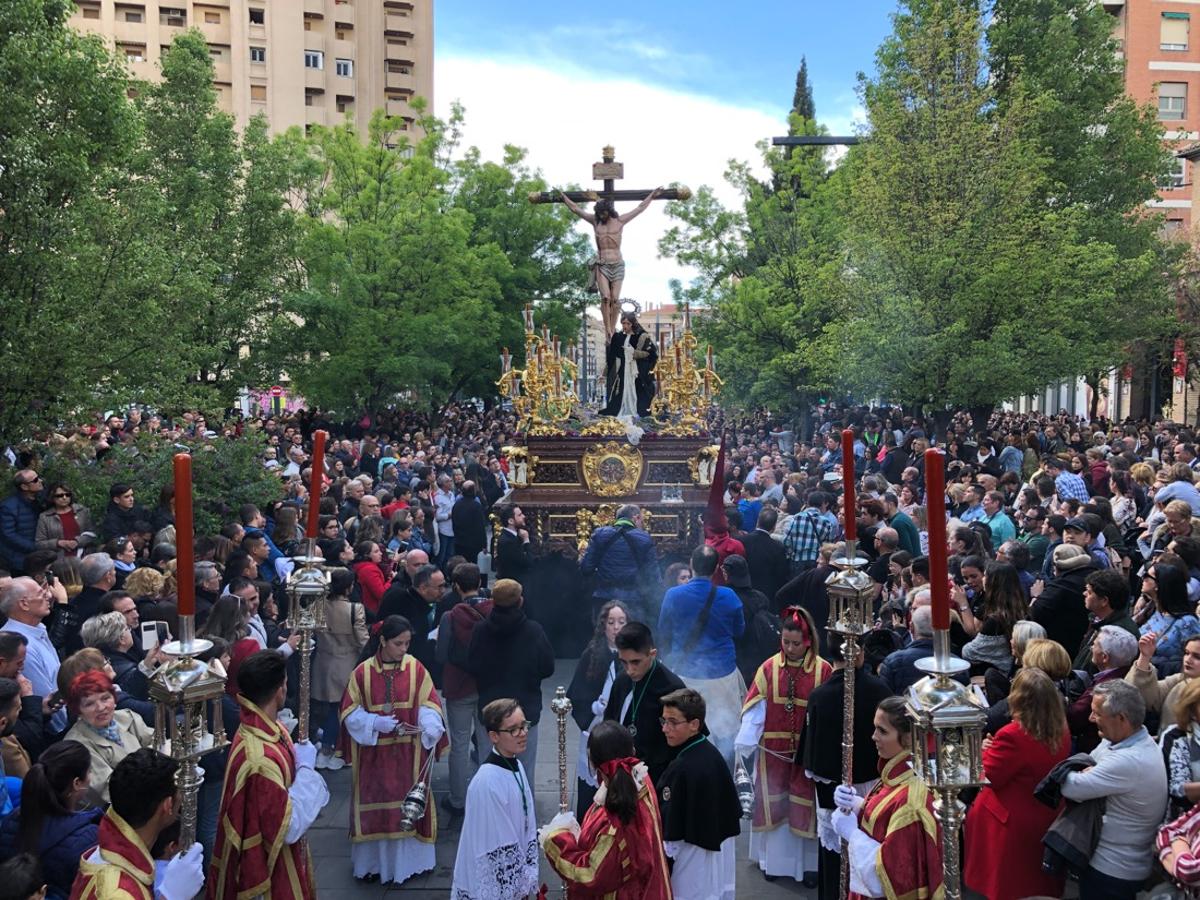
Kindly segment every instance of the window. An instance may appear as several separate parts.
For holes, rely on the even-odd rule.
[[[182,9],[162,7],[159,12],[160,18],[160,24],[170,27],[186,27],[187,15],[186,10]]]
[[[1186,159],[1179,157],[1175,157],[1172,161],[1172,165],[1171,169],[1163,180],[1161,187],[1166,190],[1177,190],[1183,188],[1186,183]]]
[[[1180,219],[1166,219],[1163,225],[1162,233],[1166,237],[1170,237],[1182,232],[1184,222]]]
[[[1160,120],[1182,120],[1186,118],[1187,96],[1187,82],[1163,82],[1158,85],[1158,116]]]
[[[1188,50],[1189,13],[1183,12],[1164,12],[1161,17],[1160,30],[1160,50],[1183,51]]]
[[[257,63],[261,64],[266,62],[266,48],[262,47],[250,46],[250,61],[253,63]]]
[[[249,15],[249,23],[255,25],[265,25],[265,9],[252,7],[248,9]]]
[[[124,14],[124,21],[128,23],[143,23],[143,13],[140,11],[135,11],[127,10]]]
[[[314,50],[304,50],[304,63],[306,68],[321,70],[323,69],[323,52]]]
[[[252,102],[266,103],[267,98],[267,89],[265,85],[250,85],[250,98]]]
[[[127,45],[122,48],[127,62],[141,62],[145,61],[145,46]]]
[[[221,16],[219,12],[213,11],[206,11],[204,17],[205,24],[220,24],[221,20]]]
[[[336,61],[336,75],[348,78],[353,77],[353,60],[338,58]]]
[[[95,20],[100,18],[100,9],[98,5],[96,6],[84,5],[80,10],[83,18]]]

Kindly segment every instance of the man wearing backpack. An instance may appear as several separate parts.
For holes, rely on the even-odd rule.
[[[744,634],[746,626],[742,602],[731,588],[717,585],[714,578],[718,563],[718,552],[710,546],[703,545],[694,550],[690,559],[693,577],[688,583],[669,589],[664,596],[657,629],[659,644],[669,666],[686,684],[704,697],[707,707],[706,721],[713,742],[732,766],[733,740],[737,732],[745,684],[736,663],[736,642]]]
[[[449,760],[450,774],[450,792],[443,800],[443,808],[453,816],[464,812],[467,786],[473,773],[470,758],[472,732],[476,731],[478,747],[486,749],[490,746],[485,732],[478,728],[476,717],[478,690],[476,681],[467,668],[468,652],[475,626],[491,612],[492,601],[480,596],[481,576],[478,566],[471,563],[464,563],[455,567],[452,579],[454,603],[443,616],[439,626],[435,653],[437,660],[443,664],[443,696],[449,726],[451,743]]]
[[[583,575],[593,579],[591,622],[594,621],[600,607],[610,600],[618,600],[629,606],[635,620],[646,620],[646,602],[641,587],[648,575],[652,575],[654,583],[658,585],[657,559],[653,539],[644,529],[640,507],[628,503],[617,510],[614,525],[601,527],[594,532],[580,565]]]

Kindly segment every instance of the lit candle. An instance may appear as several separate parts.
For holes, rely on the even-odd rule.
[[[682,372],[682,348],[678,343],[674,343],[675,369],[676,373]]]
[[[941,451],[932,448],[925,450],[925,477],[929,559],[929,573],[932,608],[932,623],[934,629],[945,630],[950,628],[950,612],[947,555],[948,551],[946,531],[945,484],[944,461]]]
[[[195,616],[195,590],[194,577],[190,577],[194,570],[194,532],[192,490],[192,459],[188,453],[178,453],[173,457],[174,471],[176,546],[176,570],[182,575],[177,580],[177,610],[179,615]]]
[[[685,332],[691,330],[690,307],[690,303],[685,303],[684,308],[684,328]]]
[[[501,356],[502,366],[502,372],[505,373],[509,372],[511,368],[511,356],[508,347],[503,347],[503,351]]]
[[[714,354],[712,345],[710,343],[707,347],[706,358],[706,367],[710,370],[714,370]]]
[[[854,457],[854,433],[852,429],[845,429],[842,433],[842,477],[844,493],[844,504],[845,536],[847,541],[857,541]]]
[[[311,462],[311,476],[309,496],[308,516],[306,526],[306,538],[313,540],[317,539],[318,533],[319,509],[322,492],[324,470],[323,466],[327,434],[324,430],[317,430],[314,434],[314,441],[313,454]]]
[[[526,303],[524,310],[524,319],[526,332],[534,332],[534,321],[533,317],[532,304]]]

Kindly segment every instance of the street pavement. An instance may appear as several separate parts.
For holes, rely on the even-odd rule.
[[[307,835],[316,870],[320,899],[339,900],[380,896],[445,900],[449,895],[461,820],[450,821],[439,805],[448,790],[448,765],[444,758],[433,767],[433,784],[438,816],[437,865],[433,871],[416,876],[400,886],[357,883],[352,876],[348,830],[351,781],[350,767],[335,772],[323,771],[332,799]],[[548,822],[558,810],[558,762],[556,721],[548,706],[557,685],[567,686],[575,667],[575,660],[559,660],[553,677],[543,682],[544,710],[538,729],[537,770],[532,779],[539,824]],[[737,897],[770,900],[778,898],[816,898],[817,893],[787,878],[768,883],[748,856],[749,823],[743,820],[743,832],[738,841]],[[567,722],[568,778],[574,780],[574,761],[577,757],[579,732],[572,719]],[[541,878],[550,888],[551,896],[562,896],[562,884],[543,860]]]

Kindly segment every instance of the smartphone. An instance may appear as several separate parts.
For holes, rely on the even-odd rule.
[[[161,623],[153,621],[140,623],[141,643],[142,650],[147,653],[159,646],[160,642],[160,635],[158,627],[161,624],[165,627],[165,623]]]

